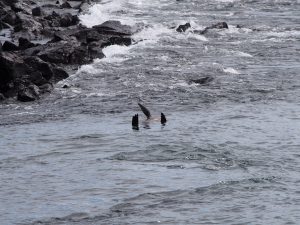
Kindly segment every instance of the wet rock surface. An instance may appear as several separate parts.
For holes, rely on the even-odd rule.
[[[210,26],[206,27],[202,30],[194,30],[193,33],[204,35],[205,34],[210,30],[215,29],[227,29],[229,28],[227,23],[225,22],[219,22],[215,24],[213,24]],[[190,27],[191,29],[191,24],[189,23],[184,23],[186,24],[179,25],[176,29],[176,31],[182,33],[182,32],[186,32]],[[239,27],[236,28],[240,28],[240,26],[238,25]]]
[[[93,59],[106,57],[101,50],[105,47],[114,44],[123,45],[130,45],[132,42],[131,35],[138,31],[139,27],[132,27],[122,24],[118,21],[108,21],[90,28],[85,27],[79,23],[78,15],[89,7],[92,1],[45,1],[42,3],[38,1],[23,0],[5,1],[0,1],[0,31],[4,29],[9,29],[11,35],[8,39],[0,38],[0,94],[2,99],[13,97],[20,101],[33,101],[40,98],[41,94],[49,92],[53,89],[53,84],[68,77],[68,71],[62,68],[75,68],[80,65],[90,63]]]
[[[176,30],[178,32],[184,32],[191,27],[190,23],[187,23],[183,25],[179,25]]]
[[[209,76],[205,76],[207,77],[203,77],[195,79],[191,79],[187,82],[190,84],[194,84],[192,83],[204,85],[209,83],[214,80],[214,78]]]

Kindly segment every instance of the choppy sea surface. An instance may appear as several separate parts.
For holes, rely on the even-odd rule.
[[[180,1],[154,0],[111,0],[96,4],[80,17],[83,24],[90,26],[109,20],[119,20],[128,25],[142,24],[143,29],[133,37],[135,43],[131,46],[110,46],[104,49],[105,59],[97,59],[92,64],[83,66],[69,78],[57,84],[53,92],[35,103],[21,103],[11,100],[0,105],[0,224],[92,225],[101,224],[300,224],[300,13],[300,0],[184,0]],[[136,102],[141,102],[149,108],[154,116],[164,112],[168,121],[165,127],[157,123],[143,123],[143,116]],[[220,21],[229,23],[229,30],[210,30],[207,34],[201,35],[195,32]],[[140,116],[141,123],[139,132],[131,129],[131,117],[137,112]],[[190,21],[192,27],[185,33],[176,32],[174,27]],[[207,76],[214,77],[213,81],[205,85],[189,82]],[[70,88],[62,88],[66,83]]]

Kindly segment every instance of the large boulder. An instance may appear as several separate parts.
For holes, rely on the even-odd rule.
[[[20,74],[24,74],[26,67],[24,63],[24,60],[20,56],[15,53],[11,52],[2,52],[0,56],[0,93],[3,93],[4,95],[15,88],[15,84],[18,79],[20,79]]]
[[[19,90],[18,93],[17,98],[19,101],[26,102],[33,101],[39,99],[40,90],[38,89],[40,88],[33,84],[32,84],[27,87],[25,87]]]
[[[190,84],[192,84],[192,83],[204,85],[209,83],[214,80],[214,78],[209,76],[205,77],[203,77],[195,79],[191,79],[187,82]]]
[[[43,25],[39,22],[33,19],[34,18],[30,15],[29,15],[21,12],[17,14],[19,19],[17,24],[16,24],[14,28],[16,38],[17,37],[21,37],[29,39],[29,40],[34,39],[39,35],[43,29]]]
[[[38,53],[38,56],[45,61],[52,63],[59,64],[81,64],[88,63],[91,61],[90,60],[86,46],[81,46],[81,43],[76,40],[72,39],[69,41],[59,41],[61,42],[47,44],[43,50]]]
[[[2,50],[5,51],[18,51],[19,49],[19,47],[15,44],[14,43],[9,41],[5,41],[2,47]]]
[[[77,15],[73,15],[70,13],[65,13],[61,15],[54,11],[53,10],[52,14],[45,17],[44,18],[48,21],[48,25],[51,27],[67,27],[75,25],[79,23],[79,19]]]
[[[93,59],[98,58],[100,59],[105,57],[104,52],[103,54],[102,47],[103,47],[102,44],[104,44],[100,41],[101,42],[92,42],[88,45],[90,57]]]
[[[204,35],[202,34],[206,34],[209,30],[214,29],[227,29],[229,28],[227,23],[225,22],[220,22],[218,23],[217,23],[205,28],[204,30],[198,31],[194,31],[194,33],[198,33]]]
[[[184,32],[191,27],[190,23],[185,23],[187,24],[179,25],[176,30],[178,32]]]
[[[29,48],[35,47],[36,45],[31,42],[26,38],[20,37],[19,40],[19,49],[23,50]]]
[[[52,72],[53,70],[53,75],[54,75],[52,79],[52,82],[55,83],[59,82],[60,81],[69,77],[68,73],[63,69],[59,67],[55,66],[54,68],[53,66]]]
[[[44,16],[44,13],[41,7],[36,7],[32,9],[32,15],[38,17],[42,16],[43,14]]]
[[[39,93],[40,92],[34,91],[37,89],[32,87],[28,88],[31,85],[39,86],[40,87],[44,87],[43,90],[45,90],[45,85],[53,82],[57,82],[68,77],[67,72],[61,68],[44,61],[37,56],[25,57],[21,56],[16,53],[10,52],[3,52],[0,56],[0,93],[3,93],[5,96],[10,97],[15,96],[18,92],[18,100],[26,101],[23,99],[36,99]]]
[[[51,64],[48,63],[43,61],[43,60],[38,57],[34,56],[30,57],[26,57],[24,60],[24,62],[28,65],[29,69],[29,72],[33,72],[31,73],[38,72],[41,76],[41,77],[47,81],[48,81],[53,77],[53,73]]]
[[[126,25],[122,25],[120,21],[116,21],[110,20],[112,21],[107,21],[103,23],[100,25],[93,26],[94,29],[98,32],[102,34],[109,35],[129,36],[136,32],[130,26]]]
[[[9,11],[5,11],[5,15],[1,17],[1,21],[10,25],[13,26],[18,22],[18,18],[15,12],[11,10],[7,10]]]
[[[69,9],[72,8],[72,7],[69,2],[65,1],[67,2],[63,2],[65,3],[61,4],[61,8],[65,8]]]

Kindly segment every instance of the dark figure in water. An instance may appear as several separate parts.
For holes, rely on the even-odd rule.
[[[187,23],[183,25],[179,25],[177,29],[175,30],[178,32],[184,32],[188,29],[192,27],[191,26],[190,23]]]
[[[147,120],[145,122],[147,123],[151,121],[160,121],[162,125],[165,125],[167,121],[165,116],[162,112],[160,118],[158,118],[152,117],[150,112],[146,107],[139,103],[138,104],[142,111],[145,115],[147,118]],[[135,114],[132,118],[132,128],[136,130],[139,130],[139,119],[138,114]]]

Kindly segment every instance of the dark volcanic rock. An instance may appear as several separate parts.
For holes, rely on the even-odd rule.
[[[228,24],[225,22],[219,22],[219,23],[211,25],[211,26],[205,28],[204,30],[200,31],[193,31],[196,33],[203,34],[207,33],[210,29],[228,29]]]
[[[72,7],[69,2],[65,1],[67,2],[64,2],[61,6],[61,8],[72,8]]]
[[[0,94],[0,101],[1,101],[5,100],[5,96],[1,93]]]
[[[60,25],[63,27],[67,27],[75,25],[79,22],[79,20],[77,16],[73,16],[72,14],[68,13],[63,15],[62,14],[60,21]]]
[[[33,19],[31,15],[29,15],[25,14],[21,12],[17,14],[19,19],[19,22],[15,25],[14,30],[16,32],[18,32],[18,35],[15,34],[15,36],[22,37],[26,38],[30,40],[36,38],[36,36],[40,34],[43,29],[43,27],[41,23]]]
[[[13,26],[14,25],[18,22],[18,20],[17,16],[15,12],[11,10],[4,12],[7,14],[1,18],[2,22],[9,24]]]
[[[45,61],[57,64],[82,64],[91,62],[91,59],[89,55],[88,48],[87,46],[81,45],[81,43],[76,40],[72,39],[69,41],[62,41],[55,43],[51,43],[47,45],[47,48],[38,53],[38,56]]]
[[[19,50],[19,47],[13,43],[9,41],[5,41],[2,47],[2,50],[5,51],[15,51]]]
[[[67,27],[72,26],[78,24],[79,20],[77,15],[73,15],[69,13],[67,13],[60,15],[54,11],[53,11],[51,15],[44,17],[48,22],[49,26],[54,27]]]
[[[93,59],[105,57],[102,50],[106,46],[115,44],[129,46],[132,42],[131,35],[140,30],[143,26],[139,24],[133,27],[121,24],[119,21],[108,21],[100,25],[89,28],[79,24],[78,13],[90,6],[91,1],[87,0],[67,1],[47,2],[41,2],[33,0],[2,0],[0,3],[0,29],[8,28],[11,30],[8,35],[11,40],[0,44],[0,93],[5,97],[17,97],[21,101],[32,101],[38,99],[40,94],[50,92],[53,88],[53,84],[68,77],[68,73],[61,66],[70,65],[66,68],[73,68],[83,64],[90,63]],[[33,43],[33,40],[37,41],[38,44]],[[19,43],[18,46],[13,43]]]
[[[66,84],[61,87],[65,89],[70,88],[70,86]]]
[[[102,42],[93,42],[89,44],[88,48],[89,48],[88,50],[90,54],[90,57],[94,59],[96,58],[100,58],[99,59],[106,57],[105,56],[102,51],[102,48],[100,47],[104,47],[100,45],[102,45]]]
[[[41,8],[42,7],[35,7],[37,8],[33,8],[32,11],[32,15],[35,16],[39,17],[43,15],[44,13]]]
[[[53,76],[52,66],[48,63],[45,62],[41,59],[35,56],[31,56],[33,57],[26,57],[24,60],[24,62],[28,65],[30,72],[35,72],[35,71],[39,73],[46,81],[50,80]]]
[[[87,43],[103,40],[103,36],[104,38],[103,34],[101,34],[94,29],[91,29],[87,31],[85,35],[86,41]],[[83,37],[82,34],[83,33],[79,34],[76,35],[77,39],[78,37],[79,39],[81,34],[81,37]],[[106,40],[108,40],[107,37]]]
[[[102,34],[108,35],[131,36],[134,32],[130,26],[126,25],[122,25],[120,21],[107,21],[103,23],[104,24],[93,26],[93,28],[98,32]]]
[[[32,84],[20,90],[19,91],[17,97],[18,100],[23,102],[27,102],[32,101],[39,99],[39,93],[40,95],[39,87],[38,87],[35,85]]]
[[[54,74],[53,81],[55,83],[56,83],[60,81],[69,77],[68,73],[63,69],[59,67],[55,67],[51,70],[53,70],[53,76]]]
[[[111,37],[109,40],[111,45],[115,45],[115,44],[119,45],[123,45],[128,46],[132,44],[132,39],[128,37]]]
[[[176,30],[178,32],[184,32],[191,27],[190,23],[185,23],[187,24],[181,25],[180,24]]]
[[[189,84],[194,83],[199,84],[203,84],[201,85],[206,84],[210,82],[213,81],[213,77],[201,77],[203,78],[193,79],[189,80]]]
[[[14,96],[17,92],[21,96],[27,95],[27,93],[32,93],[32,90],[27,88],[31,83],[37,86],[45,85],[50,82],[57,82],[68,77],[68,74],[62,69],[54,65],[48,63],[36,56],[28,57],[22,57],[15,53],[9,52],[3,52],[0,57],[0,92],[7,96]],[[35,95],[39,95],[37,91]],[[19,99],[23,99],[22,97]]]
[[[19,40],[19,49],[23,50],[29,48],[35,47],[36,45],[30,42],[28,39],[20,37]]]
[[[50,83],[46,83],[40,86],[39,87],[41,95],[42,94],[47,93],[48,91],[48,93],[52,91],[53,89],[53,85]]]
[[[212,29],[228,29],[228,24],[225,22],[220,22],[211,26],[209,27]]]
[[[19,77],[19,73],[23,73],[24,69],[24,62],[22,58],[16,54],[11,52],[2,52],[0,56],[0,93],[6,94],[9,90],[13,89],[15,85],[14,84]]]

